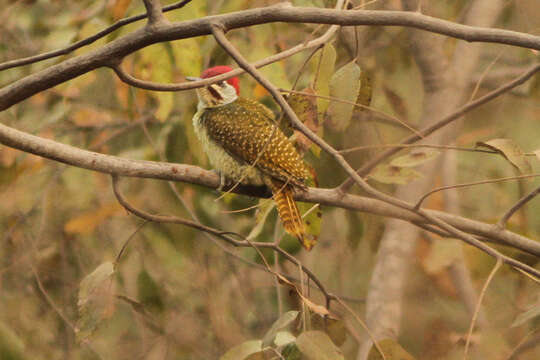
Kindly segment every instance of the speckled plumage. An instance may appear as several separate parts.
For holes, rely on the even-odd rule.
[[[304,187],[304,182],[308,174],[307,169],[302,159],[294,147],[278,127],[276,128],[271,117],[272,112],[262,104],[245,98],[239,98],[235,101],[222,106],[204,109],[198,119],[199,126],[203,128],[199,133],[205,132],[208,137],[203,143],[210,141],[220,145],[228,154],[236,160],[237,164],[232,163],[221,154],[216,154],[213,150],[207,151],[214,166],[220,171],[233,180],[239,180],[238,175],[243,175],[245,165],[251,165],[259,158],[254,167],[271,178],[291,183],[300,187]],[[227,168],[231,166],[242,167],[241,171]],[[259,179],[254,179],[256,183],[260,183]],[[212,160],[217,155],[221,158]],[[226,164],[222,164],[225,159]]]
[[[210,85],[197,90],[199,101],[198,110],[193,119],[194,128],[212,164],[222,177],[235,182],[239,181],[255,185],[266,185],[271,189],[279,215],[286,231],[298,237],[303,246],[310,250],[312,243],[304,241],[305,227],[298,209],[293,198],[293,187],[305,188],[305,181],[309,176],[309,171],[293,145],[274,122],[274,115],[267,107],[255,101],[238,97],[238,83],[232,83],[228,81]],[[203,75],[213,76],[228,71],[221,67],[208,69]]]

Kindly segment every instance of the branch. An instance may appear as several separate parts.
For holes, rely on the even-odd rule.
[[[112,179],[113,191],[120,204],[129,212],[148,221],[160,223],[173,223],[188,226],[215,236],[236,247],[251,247],[259,252],[258,248],[268,248],[280,254],[287,260],[300,267],[305,274],[314,282],[321,291],[327,300],[332,299],[336,299],[336,296],[328,292],[322,283],[313,272],[303,265],[293,256],[286,251],[280,248],[278,244],[267,242],[255,242],[245,239],[242,235],[235,233],[222,231],[209,227],[197,222],[174,216],[153,215],[136,208],[128,202],[118,189],[118,176],[112,174]],[[234,235],[244,240],[235,240],[230,235]],[[278,275],[271,271],[274,275]]]
[[[24,58],[8,61],[0,64],[0,71],[20,66],[23,66],[59,56],[68,54],[80,48],[90,44],[126,25],[146,18],[146,13],[122,19],[110,26],[87,38],[78,41],[64,48],[59,49],[44,53]],[[184,7],[186,5],[193,0],[184,0],[173,4],[163,7],[161,12],[166,12]]]
[[[103,173],[121,176],[178,181],[217,189],[220,183],[219,176],[213,172],[192,165],[136,160],[122,158],[81,149],[29,134],[0,124],[0,143],[30,153],[49,159],[78,167]],[[396,218],[415,223],[425,224],[425,219],[416,214],[387,204],[379,200],[342,193],[334,189],[310,188],[306,191],[295,194],[296,200],[343,208],[356,211],[366,212],[388,217]],[[540,244],[528,238],[506,230],[502,230],[496,226],[443,212],[426,210],[437,217],[462,230],[535,255],[540,257]],[[233,192],[256,197],[268,197],[269,194],[265,188],[241,185]]]
[[[540,193],[540,187],[538,187],[528,194],[524,196],[514,205],[503,215],[497,224],[499,226],[502,228],[505,228],[507,222],[512,215],[529,201],[533,199],[535,197]]]
[[[165,21],[159,0],[143,0],[144,5],[147,11],[148,21],[148,26],[154,26]]]
[[[522,84],[528,80],[538,72],[540,71],[540,63],[532,66],[519,77],[507,83],[485,95],[461,107],[454,112],[444,117],[430,126],[418,131],[425,137],[458,119],[465,114],[518,86]],[[402,149],[397,147],[388,150],[377,156],[363,166],[357,171],[360,176],[365,176],[378,164],[401,150]],[[411,135],[406,138],[399,144],[411,144],[421,139],[418,135]],[[346,179],[338,188],[343,191],[347,191],[354,182],[350,179]]]
[[[540,37],[519,32],[462,25],[413,12],[389,11],[344,10],[294,7],[290,6],[284,7],[272,6],[247,10],[182,22],[161,24],[150,32],[143,28],[136,30],[109,43],[105,46],[65,61],[28,76],[0,89],[0,112],[35,94],[103,66],[113,66],[119,62],[121,58],[142,48],[159,42],[177,40],[211,34],[213,24],[218,23],[228,30],[275,22],[332,24],[345,26],[366,25],[402,26],[416,28],[449,36],[469,41],[498,43],[540,50]]]

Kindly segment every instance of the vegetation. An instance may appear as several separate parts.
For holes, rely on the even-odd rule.
[[[289,5],[269,0],[189,1],[87,1],[0,1],[0,359],[443,359],[539,359],[538,292],[540,248],[539,161],[540,45],[540,14],[536,0],[378,1],[293,0]],[[243,184],[218,194],[219,177],[212,171],[192,128],[198,82],[185,83],[185,76],[198,76],[204,68],[224,63],[239,69],[241,95],[267,104],[317,175],[317,183],[296,195],[316,245],[309,253],[282,229],[266,190]]]

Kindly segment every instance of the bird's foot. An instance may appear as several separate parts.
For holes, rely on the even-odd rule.
[[[224,188],[228,187],[230,184],[230,182],[223,174],[216,170],[212,170],[215,172],[219,175],[220,179],[220,184],[216,190],[220,192],[223,192]]]

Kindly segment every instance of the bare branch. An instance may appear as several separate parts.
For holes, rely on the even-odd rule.
[[[98,40],[120,28],[126,25],[146,18],[146,13],[122,19],[116,22],[112,25],[87,38],[78,41],[64,48],[24,58],[8,61],[0,64],[0,71],[15,67],[27,65],[48,59],[68,54],[80,48],[90,44]],[[181,8],[193,0],[184,0],[173,4],[163,7],[161,11],[166,12]]]
[[[501,227],[501,228],[505,228],[507,222],[512,215],[529,201],[531,200],[535,197],[540,193],[540,187],[538,187],[528,194],[524,196],[515,204],[502,216],[497,225]]]
[[[121,58],[142,48],[159,42],[176,40],[211,34],[213,24],[219,23],[228,30],[261,24],[276,22],[329,24],[347,26],[361,25],[398,26],[411,27],[471,41],[490,42],[517,46],[540,50],[540,36],[499,29],[491,29],[462,25],[416,13],[396,11],[343,10],[293,7],[281,7],[272,6],[263,8],[253,9],[177,23],[165,23],[149,32],[144,28],[136,30],[111,42],[105,46],[65,61],[28,76],[0,89],[0,112],[35,94],[103,66],[114,66]]]
[[[424,200],[432,194],[441,191],[460,188],[486,184],[493,183],[497,183],[512,180],[516,180],[530,178],[539,177],[540,174],[528,174],[530,175],[525,175],[492,179],[473,182],[459,184],[455,184],[447,186],[438,187],[431,190],[422,196],[416,203],[415,208],[420,208]],[[540,188],[538,191],[540,192]]]
[[[215,189],[219,187],[220,181],[219,176],[213,172],[192,165],[136,160],[127,159],[85,150],[22,132],[0,124],[0,143],[30,153],[46,158],[78,167],[109,174],[122,176],[179,181],[203,186]],[[294,195],[296,200],[315,203],[396,218],[411,222],[425,224],[425,219],[409,211],[403,210],[374,199],[342,193],[334,189],[309,188],[306,192],[300,192]],[[496,226],[441,212],[426,210],[462,230],[535,255],[540,257],[540,243],[506,230],[502,230]],[[266,188],[242,185],[235,189],[236,193],[259,197],[270,197]]]
[[[540,69],[540,62],[531,67],[519,77],[481,97],[465,105],[433,124],[419,131],[425,137],[456,120],[465,114],[518,86],[524,83],[537,73]],[[401,150],[400,148],[395,148],[386,151],[367,163],[357,171],[360,176],[365,176],[378,164]],[[414,135],[410,135],[401,142],[401,144],[409,144],[420,140],[420,137]],[[345,191],[353,185],[353,181],[350,179],[346,179],[338,188]]]
[[[165,19],[163,15],[161,7],[160,2],[159,0],[143,0],[144,5],[147,11],[148,23],[149,26],[153,26],[158,24],[159,23],[164,21]]]

